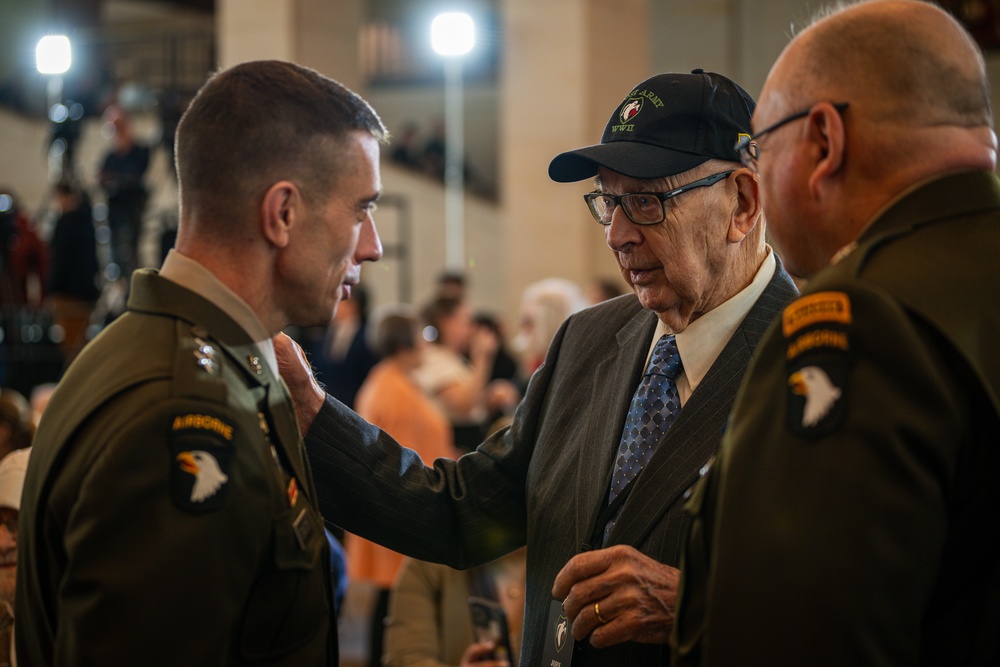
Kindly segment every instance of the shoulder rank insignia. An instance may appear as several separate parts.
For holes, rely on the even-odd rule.
[[[198,366],[209,374],[215,374],[218,370],[218,363],[215,348],[201,337],[195,337],[196,347],[194,351],[194,357]]]
[[[257,355],[251,354],[248,357],[248,361],[251,368],[257,375],[263,375],[263,370],[260,359]]]
[[[180,508],[198,513],[214,510],[222,506],[227,494],[233,448],[230,443],[233,439],[234,427],[220,418],[205,414],[188,413],[175,415],[170,423],[171,471],[171,490],[174,501]]]
[[[850,354],[850,327],[852,320],[850,299],[846,293],[829,291],[807,295],[787,306],[782,317],[782,330],[786,343],[787,393],[787,426],[792,433],[802,436],[817,438],[835,431],[842,423],[846,410],[846,384],[848,377]]]

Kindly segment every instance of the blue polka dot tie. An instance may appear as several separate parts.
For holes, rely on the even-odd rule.
[[[657,341],[644,377],[633,397],[619,446],[608,499],[609,503],[638,475],[680,411],[680,403],[675,378],[683,370],[674,335],[666,334]],[[614,524],[615,517],[606,525],[605,538]]]

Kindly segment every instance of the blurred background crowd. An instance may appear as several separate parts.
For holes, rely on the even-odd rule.
[[[138,267],[158,267],[176,232],[177,191],[172,169],[173,131],[189,99],[211,69],[250,55],[296,59],[363,91],[393,132],[383,169],[387,190],[377,217],[387,252],[327,327],[288,332],[304,346],[328,391],[431,463],[437,457],[458,457],[508,420],[560,324],[575,311],[624,292],[598,227],[590,220],[578,189],[550,184],[543,166],[562,149],[597,141],[610,104],[650,72],[704,68],[732,75],[755,94],[771,62],[787,40],[788,22],[807,14],[810,3],[794,0],[580,2],[551,14],[529,0],[463,2],[485,22],[479,47],[466,64],[466,146],[461,159],[466,191],[467,259],[460,270],[444,270],[441,234],[447,135],[443,115],[440,63],[426,56],[416,25],[435,3],[414,1],[309,2],[286,54],[238,21],[254,14],[266,25],[271,13],[296,3],[239,1],[255,11],[233,11],[236,0],[29,0],[3,3],[0,18],[0,88],[0,519],[0,560],[16,547],[11,520],[24,463],[15,459],[5,467],[4,455],[27,450],[46,400],[74,355],[126,308],[129,274]],[[342,664],[467,665],[479,660],[466,601],[471,595],[492,600],[506,611],[514,656],[523,606],[524,551],[467,574],[413,561],[349,535],[338,535],[347,552],[332,564],[341,577]],[[18,71],[37,17],[61,14],[78,44],[76,69],[63,80]],[[1000,3],[992,0],[943,1],[961,15],[985,48],[992,77],[999,79]],[[354,10],[358,21],[331,21],[321,35],[327,67],[310,51],[309,16]],[[0,604],[0,667],[5,663],[10,620]],[[170,28],[150,33],[153,21],[167,22]],[[580,58],[547,58],[559,50]]]

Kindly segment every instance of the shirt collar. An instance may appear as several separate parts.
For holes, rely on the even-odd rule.
[[[729,299],[692,322],[681,332],[675,336],[683,367],[683,373],[676,382],[682,403],[694,392],[750,310],[765,290],[775,272],[776,264],[772,249],[767,245],[767,254],[751,283]],[[647,357],[647,366],[657,339],[670,332],[662,321],[658,321]]]
[[[225,313],[250,335],[260,350],[262,355],[276,377],[280,377],[271,334],[266,329],[255,312],[246,302],[210,271],[197,261],[179,252],[175,249],[170,249],[160,271],[161,276],[205,298]]]

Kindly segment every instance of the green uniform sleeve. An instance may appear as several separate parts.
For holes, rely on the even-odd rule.
[[[261,561],[270,556],[273,511],[268,501],[266,469],[254,462],[260,445],[224,408],[170,401],[138,406],[133,398],[108,404],[74,446],[97,452],[81,478],[78,494],[64,530],[65,572],[58,589],[59,615],[55,654],[56,664],[222,665],[232,662],[240,627]],[[176,485],[200,463],[202,486],[196,493],[192,483]],[[216,470],[204,470],[209,464],[199,453],[215,451]],[[220,460],[227,449],[229,461]],[[195,507],[199,496],[204,507]]]
[[[838,299],[849,306],[848,315],[824,313],[821,298],[813,312],[797,311],[802,316],[771,333],[746,381],[715,470],[718,479],[713,532],[706,589],[707,613],[703,643],[703,665],[916,665],[923,612],[933,589],[948,530],[947,513],[960,449],[968,437],[965,399],[956,380],[956,362],[931,331],[876,288],[854,287],[846,292],[827,292],[827,307]]]

